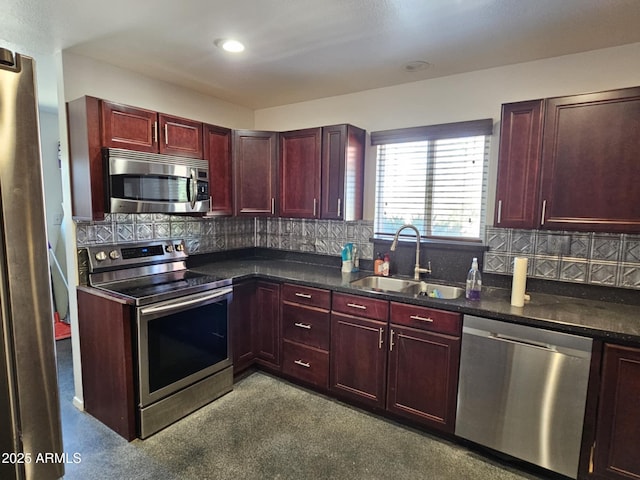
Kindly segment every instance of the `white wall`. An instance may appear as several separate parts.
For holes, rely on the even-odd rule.
[[[488,118],[494,118],[494,136],[491,147],[488,223],[492,223],[497,161],[500,112],[502,103],[628,87],[640,85],[640,43],[565,56],[422,81],[289,105],[255,111],[255,129],[286,130],[347,122],[365,128],[368,132],[389,129]],[[365,217],[372,220],[374,213],[375,150],[368,146],[365,170]]]
[[[64,82],[64,100],[69,101],[87,95],[196,120],[236,129],[253,128],[254,116],[253,110],[211,97],[155,79],[82,56],[64,52],[62,54]]]

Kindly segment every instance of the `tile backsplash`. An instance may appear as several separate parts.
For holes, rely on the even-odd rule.
[[[373,221],[357,221],[349,222],[326,220],[280,218],[224,217],[202,218],[161,214],[106,214],[104,221],[76,222],[76,235],[79,252],[78,261],[80,278],[86,278],[88,268],[83,247],[93,245],[126,243],[162,239],[184,239],[190,254],[208,253],[250,247],[264,247],[284,250],[331,255],[340,255],[342,248],[346,242],[352,242],[359,247],[363,259],[373,259],[373,249],[370,239],[373,235]]]
[[[485,253],[484,272],[509,275],[513,272],[513,259],[518,256],[528,258],[528,275],[536,278],[586,284],[635,289],[640,289],[640,235],[524,230],[486,227],[486,243],[490,250]]]

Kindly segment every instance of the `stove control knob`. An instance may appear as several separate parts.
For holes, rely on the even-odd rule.
[[[97,259],[99,262],[103,261],[107,259],[107,255],[104,251],[100,251],[95,254],[96,261]]]
[[[177,249],[175,250],[180,252],[184,251],[184,244],[180,243],[181,244],[176,244],[175,247]]]
[[[116,260],[120,258],[120,254],[118,250],[112,250],[109,254],[109,256],[112,260]]]
[[[174,250],[173,245],[167,245],[165,248],[166,252],[168,253],[172,253]]]

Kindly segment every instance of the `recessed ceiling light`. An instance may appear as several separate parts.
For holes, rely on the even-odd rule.
[[[424,70],[430,67],[432,65],[428,62],[424,61],[413,61],[406,63],[403,67],[404,70],[411,73],[419,71]]]
[[[218,39],[214,42],[216,46],[228,52],[237,53],[244,51],[245,47],[242,43],[236,40],[230,39]]]

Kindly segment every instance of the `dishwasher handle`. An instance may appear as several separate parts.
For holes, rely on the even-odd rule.
[[[489,332],[488,338],[495,340],[522,346],[527,347],[539,348],[544,350],[553,352],[557,352],[557,347],[553,345],[546,343],[539,342],[532,340],[524,339],[510,336],[494,332]]]

